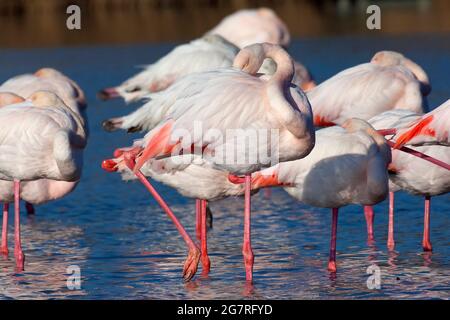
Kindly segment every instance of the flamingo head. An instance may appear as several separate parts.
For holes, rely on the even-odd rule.
[[[266,55],[263,44],[254,44],[241,49],[235,58],[233,63],[233,67],[243,71],[252,75],[255,75],[263,64],[266,57]]]
[[[59,77],[63,76],[63,74],[55,69],[46,67],[47,68],[42,68],[36,71],[34,74],[37,77],[45,78],[50,77]]]
[[[428,95],[431,91],[431,87],[428,75],[426,73],[423,68],[416,63],[406,57],[402,54],[394,51],[380,51],[375,54],[370,62],[383,66],[389,66],[400,65],[406,68],[413,73],[413,74],[420,83],[421,87],[420,86],[421,91],[424,96]]]
[[[20,103],[24,101],[25,101],[25,99],[13,93],[5,92],[1,93],[0,94],[0,107],[6,106],[8,105]]]
[[[33,103],[34,106],[39,107],[51,107],[62,106],[66,108],[68,108],[64,103],[61,98],[58,97],[55,93],[47,91],[36,91],[27,98],[29,100]]]
[[[352,133],[362,131],[371,136],[377,145],[380,152],[383,156],[386,162],[386,166],[391,162],[392,158],[390,146],[389,146],[387,141],[382,134],[381,134],[376,130],[367,122],[361,119],[355,118],[351,118],[344,122],[342,126],[347,132]]]

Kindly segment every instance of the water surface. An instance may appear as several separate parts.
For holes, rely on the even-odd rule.
[[[23,245],[26,256],[25,272],[15,273],[12,253],[8,259],[0,259],[0,299],[22,298],[41,299],[69,298],[88,299],[219,299],[325,299],[450,298],[450,234],[449,227],[450,197],[446,195],[432,199],[431,232],[434,253],[422,253],[421,248],[423,221],[423,198],[397,193],[396,204],[396,251],[391,253],[386,250],[387,228],[387,201],[375,207],[375,244],[367,245],[364,215],[361,207],[351,206],[342,209],[339,218],[337,249],[338,273],[332,278],[326,270],[328,256],[331,216],[328,210],[308,207],[298,203],[281,190],[274,190],[270,199],[265,198],[262,192],[254,196],[252,226],[255,258],[254,287],[246,286],[241,251],[243,224],[243,202],[241,198],[226,199],[211,205],[214,216],[214,225],[208,240],[212,269],[209,277],[201,277],[201,268],[192,282],[184,284],[181,277],[183,263],[187,253],[183,241],[165,214],[139,183],[123,183],[117,175],[104,172],[100,167],[101,160],[110,156],[115,147],[128,145],[137,135],[128,135],[122,132],[108,133],[102,131],[100,122],[113,115],[126,114],[137,106],[125,106],[121,101],[99,102],[94,96],[98,89],[119,82],[136,71],[132,66],[151,62],[172,48],[172,44],[20,50],[0,50],[0,80],[45,66],[58,68],[76,80],[86,92],[89,100],[88,112],[91,136],[85,155],[85,166],[82,180],[75,192],[61,200],[37,207],[36,216],[22,215]],[[319,82],[345,68],[368,60],[375,51],[385,49],[402,51],[425,68],[434,84],[429,104],[434,107],[446,100],[450,91],[450,35],[428,35],[393,37],[346,37],[318,39],[300,39],[294,42],[290,53],[310,68]],[[154,183],[192,236],[194,225],[194,201],[182,197],[168,187]],[[66,286],[66,268],[70,265],[79,265],[82,275],[82,290],[69,291]],[[381,268],[381,290],[368,290],[366,268],[374,263]]]

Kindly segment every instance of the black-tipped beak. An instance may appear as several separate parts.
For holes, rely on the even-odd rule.
[[[103,120],[102,126],[105,131],[112,132],[118,130],[121,123],[122,122],[115,119],[109,119],[104,121]]]
[[[120,95],[115,88],[106,88],[98,92],[97,96],[98,98],[99,99],[104,101],[120,97]]]

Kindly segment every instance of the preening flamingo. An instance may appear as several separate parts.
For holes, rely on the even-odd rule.
[[[316,132],[316,145],[309,155],[302,159],[288,162],[282,162],[273,167],[261,171],[252,177],[252,188],[256,189],[264,187],[286,185],[285,190],[293,197],[304,203],[315,207],[332,208],[332,232],[328,270],[332,272],[336,272],[336,243],[338,208],[351,204],[372,205],[384,200],[388,193],[388,181],[387,166],[391,159],[390,149],[384,138],[379,134],[365,121],[357,119],[350,119],[343,124],[343,128],[339,127],[333,127],[320,130]]]
[[[432,247],[430,239],[430,211],[431,197],[434,196],[444,194],[450,191],[450,171],[435,164],[429,162],[397,149],[393,147],[392,152],[392,161],[389,167],[389,177],[390,181],[389,186],[390,191],[389,202],[389,216],[388,249],[393,250],[395,245],[394,234],[394,193],[399,190],[403,190],[415,195],[425,196],[424,227],[422,244],[424,251],[431,251]],[[437,137],[444,137],[443,132],[438,129],[440,128],[444,130],[445,126],[431,124],[431,121],[427,120],[425,125],[420,127],[420,130],[413,130],[410,128],[413,124],[417,125],[429,117],[406,110],[393,110],[381,114],[368,121],[377,129],[393,128],[400,132],[407,128],[411,131],[406,132],[404,137],[408,137],[413,140],[419,138],[423,133],[426,140],[433,139]],[[450,149],[448,146],[436,145],[426,145],[424,146],[414,146],[413,149],[435,158],[446,163],[450,163]],[[438,116],[439,120],[445,122],[445,117]],[[436,109],[436,115],[443,111]],[[434,136],[428,136],[431,132],[435,132]],[[389,134],[388,139],[394,137]],[[405,138],[404,143],[409,142]],[[450,100],[448,100],[443,106],[447,104]]]
[[[178,79],[186,75],[197,72],[202,72],[216,69],[222,67],[228,67],[232,65],[233,60],[239,49],[237,47],[218,35],[206,35],[206,36],[178,46],[154,63],[148,66],[142,71],[127,80],[120,85],[112,88],[106,88],[99,92],[99,97],[105,100],[122,96],[128,102],[135,101],[143,97],[149,93],[156,92],[166,89]]]
[[[114,131],[120,129],[130,132],[147,131],[151,130],[170,114],[177,105],[160,103],[156,104],[149,101],[139,108],[127,115],[120,117],[115,117],[105,120],[102,125],[106,131]],[[305,90],[310,89],[315,86],[315,84],[311,76],[305,67],[294,61],[294,67],[295,71],[292,83]],[[264,60],[263,64],[258,71],[258,73],[270,76],[276,72],[277,64],[271,59],[269,58]],[[158,99],[158,94],[156,93],[150,94],[150,92],[146,95],[150,99]],[[166,95],[162,94],[162,98]]]
[[[257,43],[268,43],[280,45],[286,48],[289,46],[290,40],[289,30],[285,24],[276,14],[272,9],[266,8],[260,8],[258,9],[248,9],[240,10],[224,18],[218,25],[208,32],[208,34],[217,34],[223,37],[237,46],[243,48],[249,45]]]
[[[264,150],[266,154],[276,155],[278,161],[289,161],[306,156],[314,146],[314,132],[310,105],[306,97],[298,87],[291,85],[294,70],[293,61],[281,47],[269,44],[257,44],[242,49],[234,60],[234,68],[194,74],[184,77],[149,102],[155,105],[164,104],[174,109],[164,121],[144,137],[143,149],[137,148],[126,151],[117,159],[104,161],[103,167],[108,170],[114,170],[122,162],[132,169],[154,195],[154,191],[139,169],[150,159],[169,156],[179,147],[203,151],[203,158],[215,168],[223,170],[235,175],[245,175],[245,179],[236,177],[231,180],[245,183],[244,243],[243,250],[247,281],[251,281],[253,276],[253,255],[250,238],[250,191],[251,173],[271,165],[271,161],[254,155]],[[275,130],[279,136],[269,141],[253,141],[242,149],[242,145],[236,144],[236,135],[228,134],[231,129],[238,129],[245,140],[248,133],[269,132]],[[170,211],[166,210],[174,221],[189,247],[189,254],[184,273],[185,279],[190,279],[198,268],[191,263],[198,249]],[[265,58],[272,58],[277,63],[277,71],[269,79],[256,74]],[[231,160],[226,156],[241,154],[247,155],[243,161],[235,161],[234,156]],[[202,129],[201,133],[194,132],[199,123]],[[182,131],[186,134],[182,136],[175,136]]]
[[[26,100],[0,108],[0,179],[9,185],[13,190],[15,209],[15,248],[14,252],[18,269],[23,271],[24,263],[24,256],[21,245],[20,232],[20,213],[19,202],[21,197],[32,202],[42,202],[58,198],[71,191],[81,175],[83,150],[86,144],[86,134],[82,117],[68,106],[56,94],[46,91],[39,91],[34,93]],[[2,251],[5,251],[6,243],[6,222],[4,217]]]
[[[367,120],[385,111],[396,109],[404,109],[419,113],[423,112],[427,105],[425,97],[431,89],[427,75],[421,67],[399,53],[390,51],[381,51],[374,55],[370,63],[364,63],[340,72],[307,92],[308,97],[313,108],[314,116],[314,122],[316,126],[327,126],[344,123],[349,118],[358,118]]]

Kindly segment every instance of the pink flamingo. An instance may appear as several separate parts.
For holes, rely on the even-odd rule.
[[[387,245],[390,250],[393,250],[395,246],[394,233],[394,193],[399,190],[404,190],[415,195],[425,196],[424,227],[422,245],[424,251],[432,251],[432,247],[430,239],[430,211],[431,197],[444,194],[450,191],[450,170],[424,160],[404,152],[396,148],[392,148],[392,161],[389,167],[390,186],[389,207],[389,217],[388,240]],[[438,139],[445,143],[445,132],[442,132],[445,127],[441,122],[445,122],[445,116],[441,113],[443,109],[436,109],[435,113],[426,115],[421,115],[405,110],[398,110],[382,113],[369,121],[376,129],[389,128],[395,128],[399,133],[401,138],[405,138],[399,143],[397,139],[398,146],[415,140],[418,143],[429,143],[431,139]],[[450,150],[448,146],[436,145],[419,145],[414,147],[415,150],[439,160],[445,163],[450,163]],[[431,124],[430,116],[434,117],[439,113],[439,124]],[[448,105],[449,99],[443,106]],[[392,139],[394,135],[388,135]]]
[[[195,150],[202,150],[204,159],[216,168],[229,172],[234,175],[245,175],[245,178],[237,178],[233,180],[245,183],[244,241],[243,250],[247,281],[251,281],[253,277],[253,266],[254,256],[251,248],[250,231],[250,220],[251,212],[250,191],[251,173],[271,164],[264,164],[261,158],[240,162],[220,160],[220,155],[226,156],[242,146],[236,145],[235,136],[226,135],[228,129],[253,130],[275,130],[279,133],[278,144],[270,143],[262,141],[260,145],[245,146],[246,152],[258,152],[262,147],[269,155],[276,150],[279,161],[288,161],[306,156],[312,149],[314,142],[314,133],[310,106],[304,94],[295,86],[291,86],[294,69],[292,59],[281,47],[268,44],[257,44],[242,49],[234,60],[234,68],[194,74],[185,77],[150,101],[156,105],[163,103],[176,105],[166,120],[146,135],[143,142],[144,149],[137,148],[126,151],[117,159],[104,161],[103,168],[112,170],[122,162],[129,167],[156,197],[158,197],[140,170],[148,160],[171,155],[174,150],[187,144]],[[198,249],[167,206],[160,202],[174,222],[188,245],[189,253],[184,270],[184,277],[188,280],[193,276],[197,267],[195,262]],[[277,70],[270,79],[256,75],[265,58],[272,58],[277,63]],[[189,134],[172,142],[173,136],[180,129]],[[194,132],[195,123],[200,123],[204,131],[199,135]],[[210,134],[212,130],[219,135]]]
[[[25,100],[16,99],[18,103],[8,105],[0,108],[0,121],[1,125],[0,134],[0,176],[2,193],[5,182],[12,189],[15,209],[15,247],[14,251],[17,268],[23,270],[25,257],[22,250],[20,232],[20,212],[19,201],[21,197],[31,202],[38,203],[58,198],[71,191],[80,177],[82,164],[82,155],[86,142],[86,134],[82,117],[65,104],[60,98],[53,93],[46,91],[37,91]],[[7,252],[6,234],[7,222],[7,206],[5,203],[2,236],[2,251]]]
[[[290,40],[289,30],[285,24],[276,14],[272,9],[266,8],[260,8],[258,9],[250,9],[240,10],[224,18],[218,25],[208,32],[208,34],[217,34],[223,37],[237,46],[243,48],[249,45],[257,43],[268,43],[280,45],[286,48],[289,46]]]
[[[308,97],[313,108],[314,116],[314,122],[316,126],[327,126],[344,123],[348,119],[353,117],[367,120],[385,111],[396,109],[406,109],[420,114],[426,106],[425,96],[431,91],[428,77],[421,67],[399,53],[390,51],[381,51],[374,55],[370,63],[366,63],[344,70],[307,92]]]
[[[77,83],[58,70],[51,68],[42,68],[31,74],[23,74],[9,79],[0,85],[0,93],[2,93],[3,101],[0,101],[0,105],[4,106],[21,100],[37,91],[48,91],[54,93],[63,100],[63,102],[75,112],[84,116],[84,112],[87,105],[84,93]],[[38,200],[30,197],[31,203],[26,203],[26,209],[29,214],[34,214],[35,210],[32,203],[38,204],[46,201]],[[48,184],[40,181],[46,186]],[[67,186],[68,190],[72,188]],[[38,193],[36,193],[38,199],[39,198]]]
[[[390,149],[384,138],[379,134],[365,121],[357,119],[350,119],[343,124],[343,128],[339,127],[333,127],[320,130],[316,132],[316,145],[309,155],[299,160],[284,162],[255,174],[252,180],[252,188],[259,188],[284,185],[287,192],[296,199],[308,205],[316,207],[332,208],[332,232],[328,268],[329,272],[336,272],[336,245],[338,208],[351,204],[373,205],[385,199],[388,193],[388,177],[386,169],[391,157]]]
[[[106,120],[101,124],[106,131],[115,131],[119,129],[125,130],[129,132],[148,131],[153,129],[165,119],[173,110],[176,106],[175,104],[168,106],[165,104],[155,104],[150,101],[139,108],[127,115],[120,117],[114,117]],[[316,85],[305,67],[294,61],[295,74],[291,82],[304,90],[308,90]],[[271,59],[265,59],[262,65],[258,71],[258,73],[270,76],[276,72],[276,63]],[[159,95],[156,93],[150,94],[150,91],[147,96],[150,100],[154,99]]]

